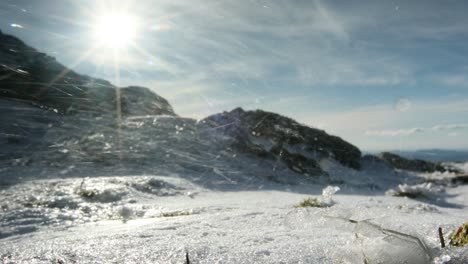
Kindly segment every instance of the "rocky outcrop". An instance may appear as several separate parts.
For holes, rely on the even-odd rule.
[[[28,46],[17,38],[0,32],[0,109],[4,114],[0,115],[0,163],[6,167],[12,165],[26,166],[31,163],[49,166],[66,167],[72,164],[89,163],[109,165],[119,164],[125,152],[127,160],[144,160],[143,153],[151,153],[151,149],[146,149],[147,152],[130,149],[125,144],[138,144],[141,134],[126,134],[124,120],[128,117],[153,116],[176,116],[169,102],[147,88],[134,86],[121,88],[116,87],[107,81],[79,74],[63,66],[52,57]],[[122,117],[122,125],[117,122],[117,115]]]
[[[123,116],[140,115],[176,115],[167,101],[146,88],[136,87],[117,88],[107,81],[78,74],[72,70],[65,67],[59,63],[53,58],[28,46],[15,37],[0,33],[0,98],[19,101],[64,114],[86,113],[97,116],[104,114],[115,115],[119,105]],[[120,92],[120,101],[118,96]]]
[[[175,114],[171,106],[167,100],[151,91],[150,89],[143,87],[133,86],[122,88],[120,90],[121,102],[122,108],[121,106],[122,116],[133,116],[156,115],[169,115],[174,116]]]
[[[317,161],[311,158],[308,158],[303,155],[296,153],[292,153],[285,149],[277,146],[275,146],[269,151],[276,155],[285,163],[288,168],[297,173],[304,174],[308,176],[322,175],[326,174],[320,167]]]
[[[378,155],[379,158],[384,161],[388,164],[395,168],[405,170],[419,172],[433,172],[437,171],[442,172],[446,171],[447,169],[439,163],[436,163],[417,159],[411,160],[413,159],[407,159],[395,154],[388,152],[383,152]]]
[[[224,112],[210,116],[201,121],[202,124],[210,127],[223,135],[229,136],[231,145],[245,152],[257,154],[260,158],[268,158],[277,157],[284,161],[289,167],[296,171],[307,172],[315,174],[322,173],[317,163],[317,159],[328,157],[335,159],[344,165],[356,169],[360,169],[360,163],[361,153],[359,149],[338,137],[327,134],[325,131],[309,127],[301,124],[290,118],[273,113],[260,110],[252,111],[245,111],[239,107],[229,112]]]

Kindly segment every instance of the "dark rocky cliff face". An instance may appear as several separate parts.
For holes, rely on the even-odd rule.
[[[121,88],[120,91],[121,95],[122,113],[123,116],[133,116],[156,115],[167,115],[176,116],[171,106],[167,100],[151,91],[150,89],[143,87],[131,86],[129,87]]]
[[[60,167],[65,167],[73,163],[79,164],[83,162],[101,164],[119,164],[119,153],[127,153],[129,149],[122,149],[129,140],[124,140],[125,134],[125,118],[144,116],[176,116],[169,102],[147,88],[134,86],[119,88],[104,80],[78,74],[62,65],[53,58],[30,47],[15,37],[0,32],[0,109],[2,113],[0,117],[0,163],[4,166],[38,164]],[[130,140],[133,144],[138,139],[137,135]],[[131,160],[137,155],[126,155]],[[116,120],[119,115],[123,120]]]
[[[288,164],[296,164],[291,166],[300,171],[306,170],[301,164],[309,164],[305,167],[315,167],[319,170],[316,160],[326,157],[334,158],[344,165],[356,169],[360,169],[360,163],[361,153],[358,148],[336,136],[329,135],[324,131],[303,125],[290,118],[273,113],[260,110],[252,111],[244,111],[241,107],[231,111],[213,115],[203,120],[203,122],[221,132],[234,138],[232,145],[248,152],[254,149],[258,155],[268,157],[280,155]]]
[[[58,63],[55,59],[28,46],[18,39],[0,32],[0,98],[6,98],[23,102],[65,114],[87,113],[93,115],[100,115],[105,114],[116,115],[117,104],[121,104],[122,115],[126,116],[137,115],[175,115],[171,106],[165,99],[152,92],[147,88],[133,86],[124,88],[117,88],[107,81],[78,74]],[[120,102],[116,101],[120,92]]]
[[[378,155],[378,159],[379,158],[388,164],[395,168],[404,170],[420,172],[433,172],[437,171],[442,172],[446,171],[447,169],[439,163],[435,162],[431,162],[417,159],[407,159],[395,154],[388,152],[383,152]]]

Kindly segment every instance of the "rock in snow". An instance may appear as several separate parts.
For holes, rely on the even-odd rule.
[[[404,158],[395,154],[388,152],[384,152],[379,155],[379,159],[380,158],[394,167],[398,169],[421,172],[431,172],[440,171],[442,172],[448,170],[441,165],[441,164],[417,159],[413,160]]]

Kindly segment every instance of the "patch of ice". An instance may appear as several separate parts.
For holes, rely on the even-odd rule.
[[[328,186],[322,190],[322,192],[321,203],[325,206],[330,206],[334,204],[335,203],[332,198],[333,195],[340,190],[340,188],[336,186]]]
[[[450,262],[451,258],[449,255],[442,255],[442,256],[434,258],[434,264],[442,264]]]

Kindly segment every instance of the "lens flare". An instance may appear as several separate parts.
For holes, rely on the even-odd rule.
[[[171,29],[169,28],[171,27],[167,24],[155,24],[157,25],[153,25],[148,28],[152,31],[163,31]]]

